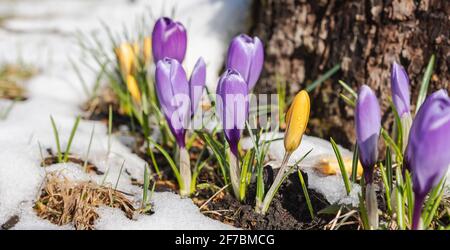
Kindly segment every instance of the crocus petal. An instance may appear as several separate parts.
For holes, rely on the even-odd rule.
[[[415,200],[412,225],[415,230],[419,228],[420,219],[422,208],[426,195],[440,182],[447,172],[450,164],[450,154],[447,152],[450,147],[450,109],[450,99],[445,90],[439,90],[430,95],[419,109],[411,127],[405,158],[405,166],[412,174],[413,189],[415,196]]]
[[[284,139],[284,144],[286,152],[292,152],[296,150],[300,144],[303,135],[306,129],[307,124],[309,119],[310,107],[310,99],[308,93],[302,89],[295,97],[287,113],[286,120],[287,126]]]
[[[134,67],[135,59],[135,54],[132,45],[128,43],[122,43],[119,47],[115,48],[115,53],[117,58],[118,58],[120,70],[124,79],[130,74],[131,74],[135,66]]]
[[[187,126],[187,122],[190,117],[189,87],[185,71],[179,62],[175,59],[165,58],[157,63],[155,76],[157,95],[163,112],[172,132],[176,138],[178,145],[184,147],[185,143],[185,130]]]
[[[136,103],[141,104],[141,96],[140,92],[139,87],[135,79],[132,75],[128,75],[126,81],[127,87],[131,95],[131,96]]]
[[[412,125],[408,143],[408,148],[406,154],[406,158],[408,169],[412,172],[413,185],[415,193],[424,196],[430,191],[432,187],[436,186],[447,171],[450,161],[450,154],[447,152],[450,147],[450,99],[444,90],[440,90],[429,96],[419,110]]]
[[[248,90],[246,82],[238,72],[232,69],[228,69],[220,78],[217,90],[217,96],[216,100],[217,104],[217,111],[220,119],[221,119],[226,138],[230,146],[231,151],[236,155],[238,154],[238,144],[240,139],[241,133],[245,126],[248,115]]]
[[[166,57],[172,58],[177,60],[181,63],[184,59],[186,53],[187,41],[187,36],[185,27],[181,23],[173,21],[173,20],[167,17],[159,18],[155,24],[152,34],[152,44],[153,56],[156,62]]]
[[[404,68],[400,65],[394,62],[392,67],[391,78],[391,89],[393,101],[399,115],[401,117],[406,113],[410,113],[410,86],[408,76]]]
[[[367,85],[363,85],[359,92],[355,112],[356,133],[361,163],[364,169],[364,174],[366,179],[366,183],[371,183],[374,166],[376,163],[378,156],[378,141],[381,128],[381,114],[378,101],[373,91]]]
[[[226,66],[233,69],[237,70],[241,75],[247,83],[249,91],[253,88],[257,81],[259,77],[262,70],[264,60],[264,56],[263,47],[261,40],[257,37],[252,38],[244,34],[241,34],[233,39],[231,43],[228,51],[227,62]]]
[[[190,87],[191,110],[191,112],[192,117],[195,113],[197,109],[199,103],[202,96],[206,81],[206,65],[203,59],[203,58],[200,57],[197,61],[194,68],[189,81]]]

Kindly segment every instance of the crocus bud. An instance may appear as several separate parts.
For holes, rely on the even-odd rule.
[[[160,105],[168,123],[170,129],[175,137],[177,142],[180,147],[185,147],[185,131],[190,114],[189,87],[185,71],[181,65],[177,60],[169,58],[165,58],[157,62],[155,76],[156,84],[156,90]]]
[[[126,84],[131,96],[136,103],[141,104],[141,96],[139,88],[137,83],[135,79],[132,75],[128,75],[127,77]]]
[[[167,17],[162,17],[157,20],[154,27],[152,34],[152,44],[153,56],[156,63],[166,57],[172,58],[176,60],[181,63],[184,59],[186,53],[187,41],[187,36],[185,27],[181,23],[173,21],[173,20]]]
[[[367,85],[363,85],[360,89],[357,100],[355,114],[356,133],[360,160],[363,167],[365,180],[368,184],[372,183],[374,167],[377,161],[378,155],[378,141],[381,128],[381,114],[379,104],[377,98],[372,90]]]
[[[119,47],[115,48],[115,53],[117,58],[119,62],[119,66],[122,74],[124,78],[131,74],[133,70],[135,61],[135,55],[133,49],[133,47],[128,43],[122,43]]]
[[[143,43],[143,51],[144,63],[146,63],[146,64],[150,62],[152,57],[152,41],[150,37],[145,37]]]
[[[203,59],[203,58],[200,57],[197,61],[195,65],[189,80],[190,89],[191,111],[191,116],[194,116],[203,93],[206,81],[206,65]]]
[[[287,152],[291,153],[297,149],[301,142],[302,137],[306,129],[309,118],[310,110],[310,99],[308,94],[305,90],[301,90],[295,97],[286,115],[286,130],[284,138],[284,147]]]
[[[239,72],[233,69],[229,69],[220,77],[218,85],[216,95],[217,112],[222,124],[225,134],[226,139],[230,146],[231,151],[236,157],[238,154],[238,144],[240,139],[241,133],[245,126],[248,115],[248,102],[247,98],[248,90],[246,82],[239,73]]]
[[[391,78],[391,89],[393,101],[399,115],[401,118],[405,114],[410,114],[410,86],[408,76],[405,70],[401,65],[394,62],[392,67]]]
[[[249,91],[254,87],[259,77],[262,70],[264,59],[264,55],[263,46],[261,40],[257,37],[252,38],[244,34],[242,34],[235,37],[232,41],[229,48],[228,53],[226,67],[230,69],[234,69],[239,72],[244,79],[248,86]]]
[[[413,189],[415,196],[415,200],[413,218],[413,229],[419,228],[422,205],[426,196],[432,188],[437,185],[447,172],[450,162],[450,156],[449,152],[450,144],[450,98],[445,90],[439,90],[430,95],[419,109],[411,127],[405,159],[405,165],[412,175]]]

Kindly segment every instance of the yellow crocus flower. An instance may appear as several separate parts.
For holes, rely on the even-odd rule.
[[[151,37],[145,37],[143,43],[143,49],[144,63],[149,63],[151,61],[152,55],[152,42]]]
[[[297,149],[300,144],[303,135],[306,129],[309,118],[310,110],[310,99],[308,94],[304,89],[295,96],[293,101],[286,115],[286,130],[284,138],[284,144],[286,152],[291,153]]]
[[[132,73],[133,67],[134,69],[135,59],[135,55],[132,46],[128,43],[122,43],[119,47],[115,48],[115,53],[118,59],[121,72],[122,72],[123,76],[127,76]]]
[[[135,79],[132,75],[128,75],[126,81],[127,87],[133,99],[139,104],[141,103],[141,97],[138,85]]]

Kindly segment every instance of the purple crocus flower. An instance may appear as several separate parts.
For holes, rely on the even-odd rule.
[[[446,173],[450,164],[450,156],[449,152],[450,144],[450,98],[445,90],[440,90],[435,92],[428,97],[420,108],[413,122],[410,132],[408,144],[406,151],[405,161],[405,165],[412,174],[413,190],[415,195],[415,199],[412,228],[419,229],[421,210],[426,196],[430,191],[434,187],[439,183]]]
[[[260,39],[257,37],[252,38],[244,34],[242,34],[235,37],[232,41],[229,48],[228,53],[226,67],[229,69],[234,69],[239,72],[244,79],[248,86],[249,91],[253,88],[257,81],[259,77],[262,70],[264,60],[264,56],[263,45]]]
[[[152,48],[154,60],[156,63],[166,57],[173,58],[177,60],[181,63],[184,59],[186,53],[187,41],[187,36],[185,27],[179,22],[176,22],[171,19],[167,17],[162,17],[157,20],[154,26],[152,34]]]
[[[236,157],[238,154],[238,144],[240,139],[241,133],[245,126],[248,115],[248,102],[247,98],[248,92],[247,84],[238,71],[233,69],[229,69],[220,77],[216,93],[217,112],[219,117],[222,122],[223,128],[225,132],[225,136],[230,146],[231,151]]]
[[[206,81],[206,65],[203,59],[203,58],[200,57],[197,61],[195,65],[189,81],[190,87],[191,110],[191,116],[195,116],[194,115],[198,107],[200,100],[202,96]]]
[[[185,132],[189,122],[199,103],[205,85],[206,71],[206,66],[202,58],[199,58],[188,83],[185,71],[178,60],[169,58],[167,57],[157,62],[155,75],[157,95],[163,112],[168,122],[169,127],[175,137],[178,144],[181,148],[185,146]]]
[[[378,141],[381,128],[381,114],[379,104],[374,92],[367,85],[363,85],[360,89],[357,100],[355,113],[356,133],[360,159],[364,172],[365,180],[367,184],[372,184],[373,179],[374,164],[375,166],[378,156]]]
[[[394,62],[392,67],[391,78],[391,89],[393,101],[399,115],[401,118],[405,114],[410,114],[410,86],[408,76],[405,70],[401,65]]]

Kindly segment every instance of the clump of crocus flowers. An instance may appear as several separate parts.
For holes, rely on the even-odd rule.
[[[228,154],[231,185],[235,196],[239,198],[240,182],[240,164],[238,147],[242,131],[244,130],[246,122],[248,118],[249,93],[256,83],[262,70],[264,57],[262,44],[259,38],[256,37],[252,38],[242,33],[233,39],[228,50],[226,70],[220,78],[216,92],[216,101],[217,113],[222,123],[222,125],[229,148]]]
[[[156,90],[161,109],[166,119],[171,132],[174,136],[178,147],[179,161],[181,180],[179,180],[180,192],[181,196],[188,196],[192,193],[191,182],[192,178],[189,153],[186,147],[186,130],[189,126],[190,121],[198,106],[206,81],[206,65],[203,59],[199,58],[188,81],[186,73],[181,63],[183,61],[186,49],[186,31],[181,23],[175,22],[168,18],[161,18],[156,23],[153,32],[153,53],[156,61],[157,60],[155,77],[156,83]]]
[[[144,71],[147,66],[152,59],[151,46],[151,41],[149,37],[145,37],[142,43],[142,47],[137,43],[124,42],[119,45],[114,50],[118,63],[118,67],[120,72],[121,77],[127,88],[133,101],[138,105],[142,105],[141,104],[142,95],[137,80],[138,75]]]
[[[450,100],[445,90],[436,91],[429,96],[416,112],[416,116],[412,119],[410,100],[410,89],[408,76],[405,70],[401,65],[394,63],[392,69],[391,82],[392,100],[395,113],[398,117],[399,124],[402,132],[397,136],[403,137],[400,141],[401,148],[395,153],[405,155],[398,157],[404,161],[399,163],[397,167],[402,167],[403,178],[397,175],[397,183],[401,179],[409,180],[406,175],[411,174],[411,183],[414,196],[414,202],[409,201],[407,205],[413,208],[411,228],[416,229],[424,228],[421,221],[422,208],[430,191],[442,184],[450,164],[450,155],[447,151],[450,147]],[[378,210],[376,196],[373,184],[373,177],[374,167],[377,163],[378,155],[378,140],[381,129],[381,117],[379,103],[374,93],[368,86],[363,85],[358,94],[356,105],[355,117],[357,141],[359,150],[359,155],[364,171],[366,193],[365,198],[369,224],[374,229],[378,228]],[[403,190],[407,186],[400,186]]]

